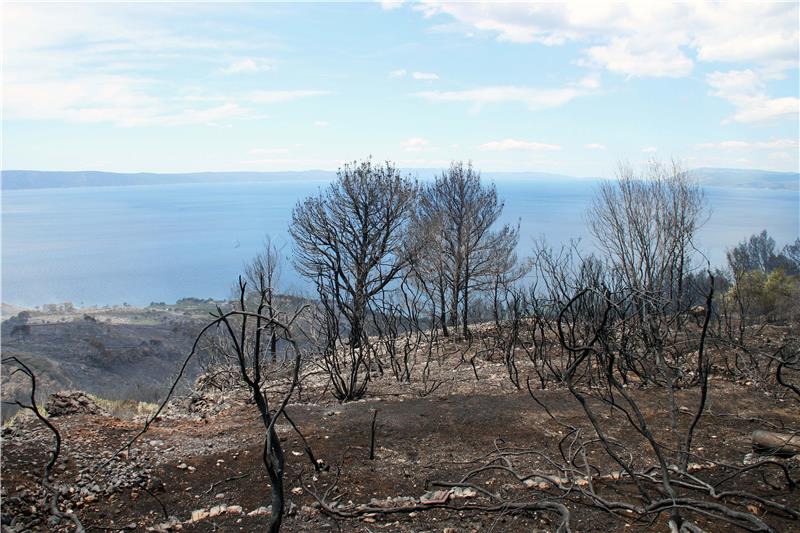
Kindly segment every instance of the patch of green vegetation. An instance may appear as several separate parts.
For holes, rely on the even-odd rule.
[[[154,403],[142,402],[128,399],[116,400],[101,398],[94,395],[89,395],[98,405],[114,417],[122,419],[132,419],[138,416],[149,416],[157,410],[158,405]]]
[[[35,418],[34,413],[27,409],[17,408],[19,409],[7,418],[3,417],[2,428],[12,427],[23,419],[28,418]],[[38,405],[38,408],[41,414],[47,418],[49,414],[43,405]]]
[[[26,415],[27,412],[23,410],[19,410],[12,415],[6,420],[3,421],[2,426],[3,429],[14,426],[22,417]]]

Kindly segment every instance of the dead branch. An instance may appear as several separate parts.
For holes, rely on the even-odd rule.
[[[786,456],[790,457],[800,453],[800,435],[796,432],[793,434],[787,434],[761,430],[755,430],[752,434],[751,440],[755,451],[771,455]]]
[[[30,381],[30,387],[29,404],[17,400],[13,402],[21,408],[33,412],[37,419],[52,432],[54,439],[53,448],[50,452],[50,458],[44,468],[40,483],[50,495],[49,503],[45,495],[45,506],[49,507],[52,522],[57,523],[65,518],[71,520],[75,526],[77,533],[84,533],[85,529],[75,513],[63,513],[58,506],[61,492],[59,488],[52,484],[52,469],[55,465],[61,452],[62,438],[60,432],[41,412],[36,402],[36,375],[26,364],[15,356],[2,359],[2,364],[9,365],[15,365],[17,369],[12,374],[19,372],[25,375]],[[26,529],[32,525],[28,524]]]
[[[370,434],[369,457],[370,460],[374,460],[375,456],[375,449],[376,427],[376,421],[378,410],[376,409],[372,411],[372,416],[370,428]]]
[[[250,474],[240,474],[242,475],[233,476],[226,478],[226,479],[214,482],[203,494],[210,494],[214,489],[220,485],[228,482],[246,478]]]

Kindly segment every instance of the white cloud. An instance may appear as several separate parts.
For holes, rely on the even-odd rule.
[[[438,80],[439,76],[435,73],[425,72],[413,72],[412,77],[416,80]]]
[[[649,146],[647,147],[643,147],[641,150],[642,153],[655,153],[659,150],[655,147],[653,146]]]
[[[247,170],[291,171],[317,169],[326,170],[334,170],[341,164],[341,160],[337,159],[326,159],[310,157],[306,158],[296,157],[285,157],[283,158],[268,158],[248,159],[237,162],[240,169]]]
[[[194,125],[204,124],[205,125],[218,125],[227,123],[232,120],[249,119],[259,119],[264,117],[258,114],[252,109],[245,108],[236,103],[229,102],[216,107],[204,109],[186,109],[174,114],[168,114],[157,117],[148,124],[146,122],[140,125],[148,125],[157,124],[171,126]],[[139,125],[134,123],[129,125]]]
[[[777,139],[769,141],[744,141],[734,140],[711,143],[701,143],[696,145],[696,148],[712,150],[730,150],[753,149],[759,149],[778,150],[790,148],[800,148],[800,142],[796,139]]]
[[[798,3],[727,3],[715,4],[699,2],[692,6],[696,17],[699,21],[697,31],[693,31],[693,46],[697,52],[698,59],[702,61],[754,62],[765,68],[773,67],[780,68],[797,68],[798,32]]]
[[[227,124],[231,121],[260,119],[266,116],[253,105],[286,102],[305,97],[328,94],[324,91],[305,90],[293,91],[264,91],[242,95],[188,95],[172,99],[152,95],[152,80],[126,76],[92,75],[82,75],[62,80],[11,81],[6,83],[3,92],[3,104],[6,119],[53,120],[76,123],[108,123],[122,127],[207,125]]]
[[[447,168],[453,161],[449,159],[423,158],[417,157],[415,158],[397,158],[394,162],[398,167],[411,169],[423,167],[426,168]]]
[[[38,53],[49,54],[62,54],[58,46],[66,44],[90,56],[130,56],[135,52],[147,52],[153,60],[153,53],[182,50],[217,49],[221,46],[235,47],[233,41],[221,42],[213,39],[192,37],[178,34],[158,21],[159,16],[168,13],[169,9],[154,9],[131,5],[66,4],[43,5],[16,3],[7,3],[3,8],[4,49],[15,59],[24,55],[30,57]]]
[[[60,118],[65,119],[76,118],[82,110],[93,109],[106,109],[120,115],[129,110],[132,115],[140,113],[145,117],[152,115],[160,100],[146,94],[146,82],[137,78],[125,76],[89,75],[60,81],[52,80],[32,81],[8,80],[4,83],[3,100],[6,118],[22,118],[39,119]]]
[[[257,103],[279,103],[288,102],[303,98],[326,95],[331,93],[329,91],[319,90],[263,90],[248,93],[245,97],[249,101]]]
[[[666,46],[657,42],[643,43],[641,39],[619,38],[614,37],[607,45],[589,47],[586,52],[591,62],[603,67],[610,71],[632,77],[682,77],[687,75],[693,70],[694,62],[679,50],[678,46]]]
[[[796,148],[800,147],[800,141],[797,139],[776,139],[778,140],[760,142],[756,143],[757,147],[762,148],[775,149],[792,148]]]
[[[751,143],[743,141],[725,141],[717,143],[701,143],[695,146],[700,149],[742,149],[751,147]]]
[[[585,148],[592,150],[605,150],[606,146],[602,144],[598,143],[589,143],[584,145]]]
[[[174,26],[168,22],[183,15],[178,9],[165,5],[104,4],[36,5],[11,4],[3,7],[4,58],[3,107],[6,118],[91,123],[107,123],[122,127],[195,125],[228,125],[231,121],[264,118],[260,105],[322,93],[318,91],[278,91],[271,96],[230,93],[204,94],[173,73],[178,68],[211,69],[227,60],[229,65],[215,71],[228,74],[257,72],[269,68],[269,62],[262,54],[269,41],[268,37],[256,40],[245,30],[230,38],[198,31],[190,22]],[[199,10],[214,14],[218,8],[204,5]]]
[[[436,73],[428,72],[415,71],[411,73],[411,77],[416,80],[437,80],[440,78]],[[389,78],[399,78],[404,77],[410,73],[405,69],[396,69],[389,72]]]
[[[733,101],[743,101],[752,98],[757,97],[763,93],[763,83],[757,73],[750,69],[745,70],[733,70],[725,72],[716,71],[711,73],[706,76],[707,83],[712,87],[714,95]]]
[[[168,105],[161,99],[147,93],[149,82],[136,78],[121,76],[108,76],[88,75],[60,81],[15,82],[6,84],[3,96],[6,118],[15,119],[48,120],[53,119],[77,123],[110,123],[124,127],[150,126],[155,125],[174,126],[196,124],[217,124],[222,121],[253,118],[259,116],[256,111],[229,100],[223,100],[216,106],[199,108]]]
[[[711,88],[711,94],[724,99],[731,103],[735,107],[736,111],[729,120],[745,123],[758,122],[800,115],[800,99],[793,97],[770,98],[766,93],[765,84],[761,76],[752,69],[724,71],[718,71],[708,74],[705,79]]]
[[[424,0],[414,7],[426,17],[449,16],[454,22],[447,24],[437,23],[437,27],[445,26],[468,34],[478,31],[496,36],[497,40],[518,43],[537,43],[549,46],[559,46],[573,41],[581,47],[589,62],[628,76],[683,77],[691,71],[695,62],[754,62],[764,69],[781,70],[797,68],[798,30],[798,5],[794,2],[780,3],[730,2],[726,3],[692,2],[643,2],[632,0],[625,2],[582,2],[536,3],[451,2],[440,0]]]
[[[289,153],[290,149],[285,147],[280,147],[278,148],[255,148],[248,151],[248,155],[267,155],[284,154]]]
[[[313,125],[318,128],[324,128],[328,126],[329,126],[329,122],[322,120],[316,120],[318,121],[314,121]]]
[[[565,30],[559,18],[559,7],[545,4],[506,4],[483,2],[458,3],[425,0],[414,7],[428,17],[444,14],[451,16],[463,27],[496,34],[499,40],[520,43],[531,43],[536,42],[548,45],[562,44],[573,37],[571,32]]]
[[[591,91],[578,85],[573,85],[560,88],[552,89],[512,86],[491,86],[474,89],[455,91],[423,91],[414,93],[414,95],[432,102],[464,102],[472,104],[475,111],[479,110],[483,105],[512,102],[525,104],[530,110],[537,110],[557,107],[565,104],[578,97],[590,93]]]
[[[768,98],[764,97],[748,103],[744,106],[737,106],[739,108],[732,118],[735,122],[750,123],[766,121],[778,118],[797,117],[800,115],[800,99],[794,97]]]
[[[500,141],[493,141],[480,145],[478,148],[485,151],[552,151],[562,149],[559,145],[520,140],[508,138]]]
[[[580,49],[581,57],[574,62],[580,66],[602,69],[628,77],[686,77],[693,71],[696,63],[726,62],[750,65],[749,71],[761,78],[758,92],[746,99],[741,95],[729,95],[717,90],[713,93],[734,103],[737,109],[729,120],[744,123],[758,122],[798,114],[800,100],[794,96],[770,97],[762,80],[786,78],[786,71],[798,69],[798,51],[800,47],[799,6],[797,2],[774,3],[766,2],[643,2],[636,0],[621,2],[498,3],[488,2],[451,2],[440,0],[423,0],[414,8],[428,18],[438,17],[435,27],[470,35],[476,32],[492,35],[499,41],[557,46],[573,43]],[[451,18],[452,22],[440,23],[442,16]],[[708,82],[713,86],[714,80],[711,74]]]
[[[230,75],[235,74],[243,74],[263,72],[271,69],[271,65],[265,61],[267,60],[261,59],[247,58],[233,61],[225,68],[221,69],[221,73]]]
[[[426,152],[435,151],[436,149],[431,145],[429,141],[423,138],[413,137],[401,142],[400,146],[404,151],[409,152]]]
[[[383,9],[388,11],[393,10],[400,8],[403,4],[405,0],[380,0],[381,5]]]
[[[595,74],[590,74],[585,76],[578,81],[574,85],[581,88],[589,90],[595,90],[600,88],[601,84],[600,77]]]

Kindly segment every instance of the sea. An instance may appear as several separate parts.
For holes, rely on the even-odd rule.
[[[128,305],[144,306],[154,302],[172,302],[185,297],[227,299],[245,263],[262,249],[266,235],[282,246],[283,257],[279,285],[281,292],[310,295],[310,284],[295,272],[291,263],[292,245],[288,232],[293,207],[302,199],[327,187],[327,181],[286,179],[267,182],[249,182],[8,190],[2,191],[2,302],[31,308],[48,303],[70,302],[77,306]],[[591,180],[534,180],[508,179],[495,181],[499,196],[505,202],[501,223],[520,224],[519,256],[529,256],[534,240],[544,238],[553,247],[577,238],[587,252],[595,248],[586,223],[586,213],[599,182]],[[797,191],[739,188],[705,187],[711,214],[697,236],[697,249],[715,266],[724,267],[726,250],[751,235],[766,229],[780,247],[800,237],[800,198]]]

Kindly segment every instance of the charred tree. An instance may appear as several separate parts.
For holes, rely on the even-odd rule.
[[[379,166],[368,160],[345,165],[339,170],[337,179],[324,191],[297,204],[293,211],[290,231],[295,243],[295,263],[300,273],[315,282],[324,315],[328,369],[340,400],[344,401],[356,399],[365,391],[364,374],[368,355],[361,346],[368,342],[366,331],[369,306],[375,296],[395,281],[415,254],[406,236],[417,191],[417,185],[390,163]],[[339,342],[340,330],[346,330],[347,343]],[[346,361],[341,361],[339,351],[344,351]]]
[[[518,227],[506,225],[497,230],[492,230],[503,211],[504,204],[498,198],[495,186],[482,184],[480,174],[470,163],[456,162],[422,191],[415,219],[415,226],[423,235],[417,238],[426,243],[427,253],[421,256],[422,270],[428,273],[430,282],[437,287],[443,324],[459,327],[466,337],[469,333],[470,304],[473,293],[488,289],[495,278],[512,270],[516,264],[515,250],[519,236]]]

